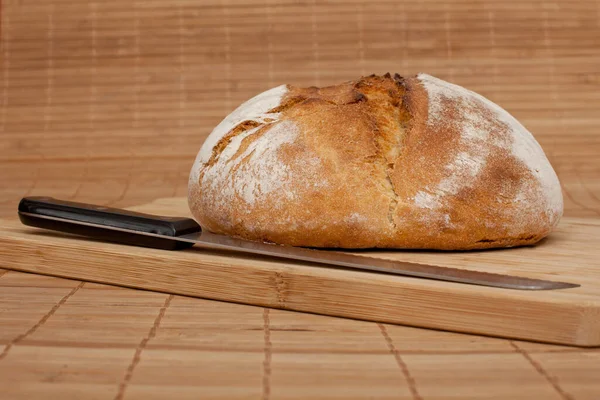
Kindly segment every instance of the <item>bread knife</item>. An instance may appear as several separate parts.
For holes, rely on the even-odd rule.
[[[166,217],[95,205],[61,200],[49,197],[24,197],[19,203],[18,214],[22,223],[28,226],[78,235],[110,242],[166,250],[178,250],[196,246],[208,249],[246,253],[283,259],[288,259],[319,264],[323,266],[346,268],[420,278],[439,280],[457,283],[520,290],[552,290],[574,288],[581,285],[570,283],[537,279],[416,263],[391,260],[346,253],[340,251],[288,246],[244,240],[203,230],[193,219],[180,217]]]

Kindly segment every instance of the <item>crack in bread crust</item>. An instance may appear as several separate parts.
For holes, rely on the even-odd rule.
[[[398,200],[398,196],[396,192],[395,187],[388,171],[393,170],[393,165],[390,169],[389,166],[386,172],[386,178],[391,186],[391,190],[393,194],[393,196],[390,201],[387,217],[391,225],[395,228],[398,228],[394,219],[394,215],[398,206],[399,201]]]
[[[306,99],[298,96],[286,96],[279,105],[266,111],[265,115],[267,116],[263,117],[259,121],[251,119],[247,119],[243,120],[236,125],[215,144],[211,151],[211,155],[208,161],[204,164],[204,168],[213,166],[218,160],[223,151],[232,141],[235,137],[251,129],[259,128],[253,136],[260,133],[264,133],[263,128],[268,126],[278,121],[279,119],[268,117],[270,115],[277,115],[286,111]]]
[[[271,125],[280,121],[280,119],[275,119],[266,117],[260,122],[253,120],[244,120],[234,127],[231,131],[221,138],[213,148],[211,156],[209,160],[203,167],[206,168],[213,166],[218,160],[224,149],[231,143],[234,138],[247,131],[252,129],[256,129],[256,131],[242,140],[242,143],[234,155],[228,161],[234,161],[251,143],[260,138]],[[307,101],[307,98],[300,96],[289,96],[284,98],[281,104],[267,111],[266,115],[275,114],[281,114],[294,107],[298,104]],[[200,176],[201,180],[204,173],[204,170]]]
[[[394,169],[397,161],[402,152],[405,135],[405,125],[410,119],[410,115],[404,106],[404,100],[405,89],[402,78],[396,73],[393,78],[389,73],[381,77],[373,75],[356,83],[355,87],[367,98],[367,102],[370,106],[367,115],[374,125],[373,134],[373,140],[377,153],[375,159],[381,166],[385,174],[384,186],[390,200],[387,212],[387,220],[393,228],[397,228],[395,217],[399,202],[399,198],[393,178]]]
[[[245,120],[236,125],[231,131],[221,138],[213,148],[211,156],[209,160],[206,164],[208,167],[213,165],[217,162],[219,157],[222,152],[231,142],[235,137],[250,129],[252,129],[264,125],[259,122],[251,120]]]

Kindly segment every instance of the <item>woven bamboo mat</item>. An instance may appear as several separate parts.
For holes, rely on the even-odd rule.
[[[413,2],[377,1],[220,1],[158,0],[146,1],[2,0],[2,37],[0,139],[0,184],[3,188],[0,215],[12,214],[16,200],[24,194],[45,193],[67,198],[88,199],[114,205],[130,205],[158,198],[185,195],[189,169],[199,147],[212,128],[239,103],[261,91],[283,83],[299,85],[328,85],[372,73],[398,72],[406,76],[422,71],[476,90],[509,110],[534,133],[556,168],[565,188],[567,216],[597,216],[600,203],[600,166],[598,162],[600,113],[600,37],[598,1],[557,2],[533,1],[486,2],[466,0],[455,2],[434,0]]]
[[[600,1],[525,1],[425,0],[421,1],[175,0],[2,0],[0,36],[0,217],[13,216],[20,196],[40,194],[117,206],[130,206],[161,197],[185,196],[189,168],[204,138],[221,118],[250,96],[277,84],[326,85],[372,73],[397,72],[405,76],[423,71],[480,92],[511,112],[536,135],[558,173],[564,188],[566,216],[600,217]],[[600,352],[321,317],[123,289],[0,270],[0,398],[7,398],[278,398],[332,398],[481,399],[599,399]]]

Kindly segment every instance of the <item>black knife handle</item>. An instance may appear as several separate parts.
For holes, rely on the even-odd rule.
[[[49,197],[25,197],[19,203],[18,212],[21,222],[26,225],[46,229],[80,235],[107,241],[138,246],[169,250],[176,250],[191,247],[193,243],[182,242],[159,237],[114,230],[97,226],[81,225],[76,222],[112,227],[145,233],[151,233],[174,237],[190,233],[201,231],[201,227],[192,219],[188,218],[159,216],[119,209],[83,203],[60,200]],[[43,218],[45,217],[57,218],[61,220]]]

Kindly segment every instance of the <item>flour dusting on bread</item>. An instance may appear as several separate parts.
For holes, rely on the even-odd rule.
[[[280,117],[278,113],[270,113],[268,112],[281,104],[281,100],[288,90],[287,85],[281,85],[261,93],[247,101],[238,107],[215,127],[204,143],[198,156],[197,161],[204,163],[208,162],[211,156],[213,147],[228,133],[239,124],[245,121],[254,121],[260,123],[264,123],[270,120],[276,120]]]
[[[426,74],[419,74],[418,78],[426,88],[429,102],[427,124],[432,127],[437,127],[452,124],[460,129],[463,150],[448,168],[452,170],[452,174],[440,183],[438,187],[432,189],[432,198],[423,203],[424,195],[414,199],[415,203],[429,206],[440,203],[440,197],[449,194],[455,194],[462,188],[475,184],[479,172],[485,164],[491,148],[497,146],[506,149],[516,158],[522,162],[537,179],[543,191],[537,201],[545,201],[549,213],[561,214],[563,206],[560,185],[553,169],[548,167],[548,162],[543,150],[528,130],[504,109],[481,95],[465,88],[439,79]],[[450,104],[460,110],[460,115],[455,118],[448,118],[446,104]],[[506,134],[492,137],[490,133],[499,131]]]
[[[253,128],[234,137],[229,144],[221,153],[215,164],[204,168],[204,173],[200,182],[201,186],[211,190],[220,191],[219,199],[224,203],[232,202],[237,195],[249,206],[253,206],[256,200],[276,191],[291,200],[294,196],[293,191],[283,190],[292,180],[289,166],[279,158],[279,149],[286,144],[293,143],[299,133],[297,128],[292,121],[282,121]],[[238,154],[241,145],[244,140],[252,140],[244,151]],[[256,132],[263,131],[260,135]]]
[[[287,85],[281,85],[259,94],[248,100],[239,106],[231,113],[224,118],[212,131],[204,142],[196,157],[189,176],[189,187],[198,187],[201,173],[212,156],[213,150],[221,140],[237,126],[246,121],[252,121],[261,125],[246,131],[233,138],[227,147],[225,147],[219,156],[226,160],[237,151],[243,139],[257,131],[260,127],[266,123],[272,123],[278,121],[281,114],[270,112],[281,104],[282,99],[288,91]]]

